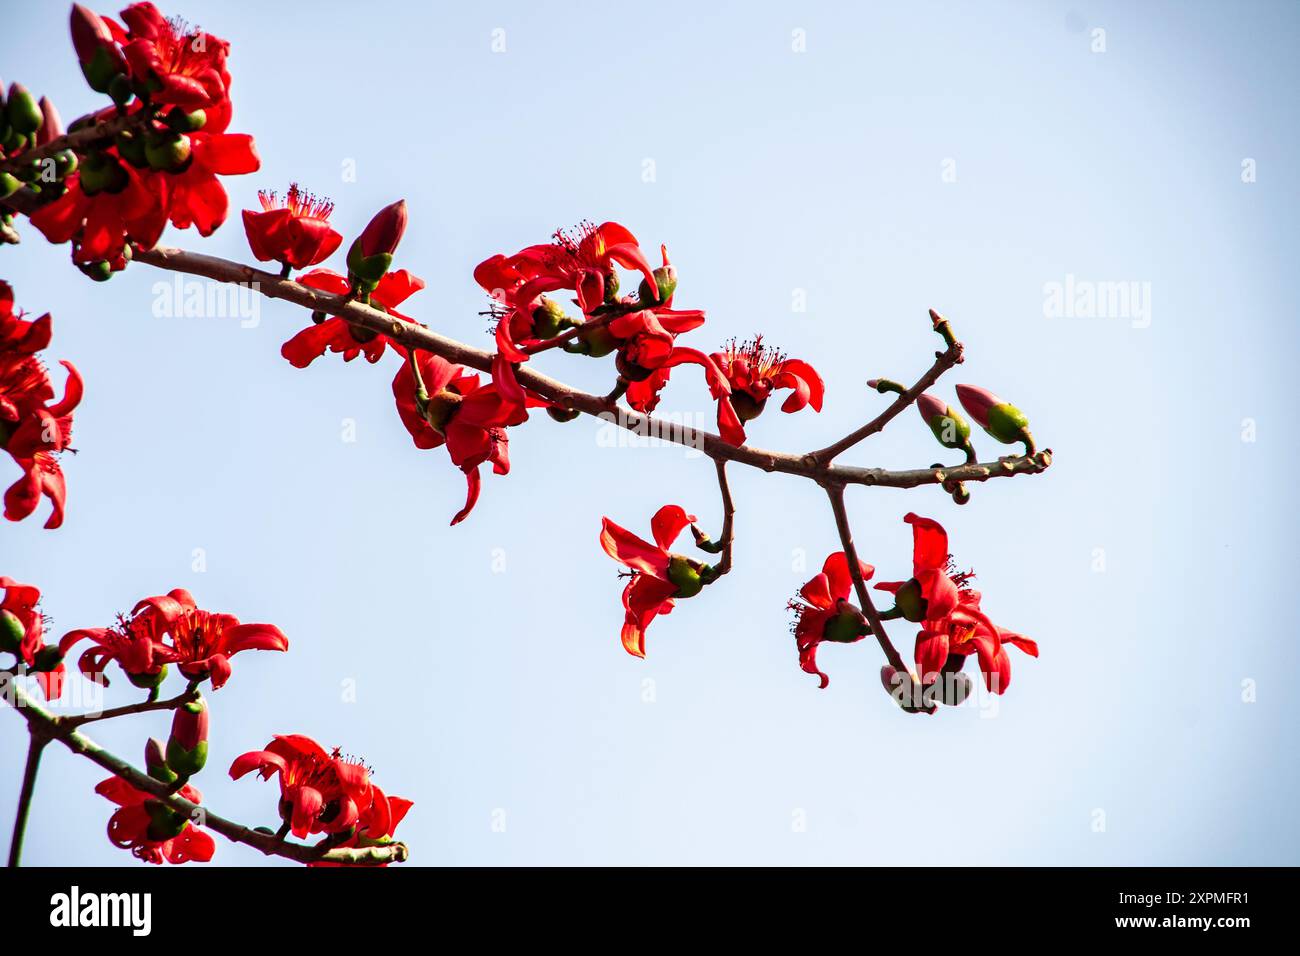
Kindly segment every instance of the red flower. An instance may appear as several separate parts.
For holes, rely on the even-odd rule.
[[[1010,644],[1034,657],[1038,656],[1037,642],[1006,630],[992,623],[980,609],[981,594],[967,589],[962,591],[957,607],[943,619],[924,621],[916,639],[915,656],[918,673],[922,675],[923,684],[933,684],[943,673],[960,671],[970,653],[975,653],[987,687],[992,693],[1004,694],[1011,680],[1010,660],[1003,645]]]
[[[392,383],[398,413],[418,449],[432,449],[445,444],[453,463],[465,473],[468,487],[466,505],[452,518],[451,525],[459,523],[472,511],[480,492],[479,465],[490,461],[496,474],[503,475],[509,472],[507,427],[520,424],[527,420],[527,406],[547,405],[546,401],[529,395],[522,404],[510,401],[502,396],[496,383],[480,384],[479,376],[434,354],[417,350],[413,354],[419,373],[418,383],[410,361],[403,364]]]
[[[242,214],[246,233],[252,251],[259,261],[278,261],[284,266],[299,270],[318,263],[330,256],[341,243],[341,234],[329,227],[329,217],[334,205],[300,190],[296,183],[292,183],[285,198],[281,201],[275,192],[259,191],[258,195],[263,212],[244,210]]]
[[[121,848],[130,849],[135,857],[149,863],[160,864],[165,860],[173,865],[192,861],[207,862],[214,856],[215,845],[211,836],[186,817],[149,793],[135,789],[131,784],[119,777],[113,776],[97,785],[95,791],[118,805],[108,824],[108,835],[111,842]],[[179,790],[179,796],[196,804],[202,803],[202,795],[194,786],[186,785]]]
[[[62,654],[44,644],[44,617],[38,607],[41,592],[35,586],[22,584],[6,576],[0,576],[0,589],[5,592],[0,604],[0,651],[11,653],[20,659],[35,672],[38,684],[48,700],[61,697],[65,668],[62,661]]]
[[[625,621],[621,631],[621,640],[628,653],[638,657],[645,657],[645,631],[656,616],[671,612],[675,599],[695,596],[716,576],[710,566],[669,550],[681,531],[697,519],[676,505],[665,505],[655,514],[651,522],[653,545],[606,518],[602,518],[601,545],[607,554],[630,569],[631,575],[623,593]]]
[[[959,670],[966,656],[976,652],[988,688],[995,693],[1004,693],[1010,681],[1010,663],[1002,644],[1003,639],[1037,657],[1037,643],[996,626],[980,608],[981,595],[968,587],[974,573],[956,571],[948,546],[946,531],[936,521],[910,513],[903,519],[914,527],[914,577],[907,582],[884,582],[875,587],[894,594],[896,609],[905,619],[922,625],[916,644],[915,655],[917,669],[923,685],[935,683],[952,655],[959,657],[947,670]]]
[[[229,45],[226,41],[199,31],[188,31],[182,23],[165,19],[151,2],[130,5],[121,15],[128,31],[123,52],[137,91],[154,105],[175,105],[188,112],[218,106],[227,100],[230,77],[225,66]]]
[[[0,355],[7,354],[31,355],[48,347],[52,335],[51,316],[47,313],[35,320],[25,320],[21,311],[15,313],[13,308],[14,302],[13,290],[9,283],[0,279]]]
[[[188,164],[178,171],[153,173],[152,180],[162,192],[168,215],[173,225],[182,230],[194,226],[202,236],[209,236],[226,220],[230,200],[217,176],[248,174],[260,169],[260,160],[251,135],[225,133],[230,118],[228,109],[219,114],[211,111],[201,131],[186,134],[190,141],[190,156]],[[150,247],[151,243],[140,242],[141,246]]]
[[[372,797],[369,807],[362,811],[353,836],[331,843],[341,849],[367,845],[385,844],[391,842],[396,828],[413,805],[411,801],[398,797],[388,797],[379,787],[371,784]],[[329,862],[315,862],[307,864],[312,867],[330,867],[345,866],[349,864]]]
[[[156,659],[177,663],[181,673],[193,681],[210,678],[214,691],[224,685],[231,673],[230,657],[243,650],[288,651],[288,640],[279,628],[268,624],[242,624],[232,615],[198,609],[190,593],[183,589],[174,589],[166,595],[145,598],[136,605],[132,615],[148,615],[156,618],[149,624],[154,630],[166,632],[171,642],[154,648]]]
[[[0,283],[0,447],[9,453],[22,470],[22,476],[4,493],[5,517],[16,522],[28,516],[38,507],[42,494],[49,497],[54,508],[44,527],[54,529],[62,524],[66,490],[62,473],[55,456],[69,447],[74,411],[83,396],[83,382],[74,365],[62,362],[68,374],[63,398],[57,401],[46,367],[31,353],[47,344],[51,333],[48,314],[31,323],[12,313],[12,292],[7,284]]]
[[[376,792],[370,781],[368,768],[356,761],[343,758],[338,748],[329,753],[312,739],[302,735],[276,735],[264,750],[245,753],[234,760],[229,772],[232,779],[238,779],[255,769],[266,779],[279,774],[281,793],[281,815],[295,836],[302,838],[315,833],[341,834],[357,826],[370,811]],[[387,824],[389,828],[396,825],[390,818],[384,820],[381,806],[367,821],[370,828]]]
[[[66,193],[31,215],[30,221],[51,243],[60,244],[76,239],[73,262],[84,263],[115,260],[123,255],[127,240],[148,250],[156,244],[166,224],[168,212],[153,176],[148,179],[130,165],[122,162],[111,152],[98,152],[85,157],[82,168],[65,179]]]
[[[829,685],[829,677],[816,666],[817,647],[824,641],[851,643],[861,640],[868,632],[864,617],[859,609],[849,601],[854,586],[845,552],[835,552],[826,559],[822,571],[803,586],[799,593],[804,601],[792,600],[788,606],[797,613],[794,631],[801,669],[819,677],[821,689]],[[864,582],[872,577],[875,568],[859,561],[859,568]]]
[[[656,309],[632,312],[609,321],[607,329],[617,344],[616,366],[621,377],[628,382],[626,397],[632,408],[649,414],[657,406],[660,392],[668,382],[671,368],[686,363],[699,365],[704,371],[712,397],[718,401],[718,422],[721,435],[729,444],[740,445],[744,438],[743,428],[729,400],[731,389],[727,380],[712,358],[698,350],[675,345],[676,336],[704,323],[704,312]]]
[[[78,661],[78,669],[88,679],[106,687],[110,682],[103,672],[110,661],[116,661],[134,685],[151,688],[157,686],[166,675],[166,659],[162,618],[156,614],[120,615],[117,624],[108,628],[75,629],[64,635],[60,642],[60,651],[64,656],[81,640],[90,640],[93,646],[84,651]]]
[[[406,348],[382,334],[356,327],[342,318],[330,317],[301,331],[282,346],[281,355],[297,368],[305,368],[327,351],[342,353],[346,362],[363,353],[370,363],[376,363],[388,346],[405,356]],[[424,288],[425,282],[403,269],[385,275],[370,295],[371,305],[405,322],[413,321],[395,310],[412,294]],[[327,269],[317,269],[298,277],[298,283],[335,295],[345,295],[352,291],[346,277]]]
[[[581,311],[589,314],[617,292],[617,284],[611,281],[615,263],[639,271],[653,285],[655,281],[652,269],[633,234],[622,225],[614,222],[606,222],[599,226],[580,224],[575,235],[557,229],[551,244],[530,246],[510,258],[512,268],[528,280],[517,290],[516,301],[525,308],[543,293],[563,289],[575,290]],[[480,269],[495,260],[488,260]]]
[[[809,405],[817,412],[821,411],[824,392],[823,382],[816,370],[802,360],[785,358],[784,354],[763,344],[761,334],[739,346],[734,339],[729,342],[725,351],[713,353],[711,357],[721,370],[731,387],[730,403],[740,422],[747,422],[759,416],[772,392],[778,389],[792,389],[781,408],[783,412],[794,413]],[[743,427],[740,433],[740,444],[744,439]],[[720,429],[722,425],[722,410],[720,405]]]
[[[641,272],[652,290],[658,291],[654,272],[631,232],[618,223],[607,222],[597,227],[583,222],[573,235],[557,229],[551,243],[529,246],[512,256],[496,255],[479,264],[474,271],[475,280],[496,299],[500,312],[495,332],[498,351],[492,374],[506,395],[521,401],[521,391],[515,381],[513,365],[527,361],[530,354],[519,347],[551,338],[573,323],[558,305],[544,298],[544,293],[566,289],[576,291],[578,307],[588,316],[604,306],[616,305],[618,285],[615,263]]]

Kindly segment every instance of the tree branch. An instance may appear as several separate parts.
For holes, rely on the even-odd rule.
[[[721,557],[715,568],[718,576],[725,575],[731,570],[734,535],[734,519],[735,509],[726,472],[726,462],[722,459],[715,462],[722,503],[723,519],[720,543]]]
[[[892,666],[901,673],[911,672],[892,643],[885,630],[883,622],[871,599],[862,575],[844,502],[844,485],[832,484],[826,486],[837,527],[857,597],[871,630]]]
[[[0,162],[0,172],[15,173],[25,167],[68,149],[83,153],[92,147],[109,142],[118,132],[142,124],[144,113],[121,115],[93,121],[90,114],[73,122],[73,127],[82,122],[86,124],[53,140],[42,146],[26,150]]]
[[[11,869],[19,866],[27,821],[42,753],[49,740],[49,736],[29,727],[30,736],[29,745],[15,818],[7,864]]]
[[[873,434],[880,432],[891,420],[908,407],[947,370],[964,360],[962,344],[953,338],[950,324],[935,311],[929,310],[934,330],[944,337],[947,347],[943,352],[936,352],[936,360],[929,370],[910,388],[905,391],[883,412],[865,425],[829,446],[811,453],[808,457],[819,463],[828,464],[841,453]]]
[[[647,434],[700,451],[715,460],[733,461],[768,472],[779,472],[826,482],[907,488],[950,481],[983,481],[991,478],[1040,473],[1052,463],[1049,449],[1030,457],[1019,456],[982,464],[903,471],[830,465],[817,454],[804,455],[776,452],[745,445],[732,446],[713,433],[619,408],[605,398],[580,391],[522,364],[515,373],[519,383],[566,408],[601,418],[639,434]],[[265,297],[287,301],[306,309],[340,317],[364,329],[382,334],[408,347],[432,352],[450,361],[490,374],[493,354],[448,338],[415,323],[402,321],[345,296],[334,296],[265,271],[215,257],[166,246],[136,253],[133,259],[165,270],[195,275],[221,282],[246,285]],[[945,368],[957,363],[960,345],[941,354],[951,357],[935,362]],[[932,370],[914,388],[918,396],[941,372]]]
[[[205,826],[233,842],[248,845],[268,855],[275,855],[302,863],[335,863],[361,865],[375,865],[402,862],[408,858],[408,848],[401,842],[372,847],[323,849],[280,839],[275,834],[258,831],[226,819],[170,791],[170,787],[142,772],[101,747],[92,740],[69,726],[60,724],[60,720],[30,697],[14,682],[7,689],[13,696],[13,705],[28,723],[33,739],[57,740],[69,749],[123,779],[138,790],[148,793],[191,820],[198,819]]]
[[[200,695],[197,691],[188,690],[175,697],[165,700],[147,701],[84,714],[54,717],[56,723],[61,727],[74,729],[87,723],[115,718],[123,716],[160,710],[173,710],[185,704],[198,699]]]

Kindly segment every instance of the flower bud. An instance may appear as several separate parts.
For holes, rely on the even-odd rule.
[[[0,651],[14,654],[18,653],[25,635],[25,628],[21,620],[14,614],[7,610],[0,610]]]
[[[151,169],[162,171],[178,171],[189,162],[192,151],[190,138],[180,132],[160,135],[150,135],[145,138],[144,154],[148,165]]]
[[[984,389],[969,385],[957,385],[956,389],[960,402],[973,419],[990,435],[1001,443],[1011,444],[1021,441],[1030,442],[1026,416],[1017,408]]]
[[[35,133],[42,123],[43,115],[35,98],[20,84],[15,82],[10,87],[5,109],[8,122],[12,131],[24,135]]]
[[[64,134],[60,116],[54,104],[46,97],[42,97],[38,104],[42,114],[42,123],[36,132],[34,141],[36,146],[43,146]]]
[[[675,293],[678,281],[675,269],[670,263],[653,270],[653,274],[656,281],[657,289],[651,290],[648,280],[642,279],[638,289],[638,296],[640,304],[644,307],[659,305],[669,302]]]
[[[205,700],[201,697],[177,708],[174,714],[171,732],[166,749],[166,761],[168,766],[180,776],[188,777],[201,770],[206,762],[208,746],[207,740],[209,723],[208,709]]]
[[[347,258],[349,272],[372,290],[391,265],[393,256],[404,233],[407,222],[407,211],[405,201],[400,200],[380,210],[350,247]]]
[[[114,142],[119,156],[136,168],[145,168],[148,164],[145,151],[145,138],[143,134],[133,131],[125,130],[116,134]]]
[[[11,174],[7,172],[0,172],[0,200],[7,199],[23,187],[23,183]]]
[[[935,705],[925,703],[911,675],[905,672],[900,672],[890,665],[883,665],[880,672],[881,682],[888,695],[907,713],[933,713],[936,709]]]
[[[97,92],[107,93],[114,78],[124,73],[126,69],[125,59],[121,51],[113,41],[111,33],[105,22],[97,14],[78,4],[74,4],[70,19],[70,26],[73,44],[84,75],[90,87]]]
[[[170,784],[176,781],[177,775],[168,767],[162,742],[155,738],[151,738],[146,742],[145,753],[145,767],[149,776],[164,783]]]
[[[940,444],[947,448],[964,449],[968,444],[970,428],[966,420],[943,401],[928,393],[922,393],[915,402],[918,411]]]

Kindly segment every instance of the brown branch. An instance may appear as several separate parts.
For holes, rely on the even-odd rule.
[[[200,695],[197,690],[188,690],[170,699],[147,701],[79,715],[59,716],[54,718],[59,726],[74,729],[88,723],[141,713],[163,710],[173,710],[185,704],[198,699]]]
[[[106,119],[91,120],[89,115],[73,122],[73,126],[85,122],[83,126],[56,138],[42,146],[26,150],[0,162],[0,171],[15,173],[27,166],[68,149],[83,153],[90,148],[110,142],[117,133],[142,123],[145,113],[114,116]]]
[[[404,843],[394,843],[372,847],[323,849],[282,839],[274,834],[258,831],[226,819],[172,792],[169,786],[147,775],[101,747],[92,740],[65,724],[31,698],[14,682],[7,689],[13,696],[13,706],[26,720],[34,740],[38,737],[58,741],[71,750],[123,779],[138,790],[148,793],[178,812],[234,842],[248,845],[268,855],[275,855],[302,863],[318,862],[369,865],[403,862],[409,855]]]
[[[832,465],[816,456],[776,452],[745,445],[733,447],[711,432],[664,421],[614,406],[607,398],[585,393],[524,365],[516,370],[519,383],[564,407],[604,419],[639,434],[648,434],[699,451],[715,460],[733,461],[768,472],[779,472],[825,482],[907,488],[950,481],[983,481],[991,478],[1040,473],[1050,465],[1052,455],[1046,450],[1031,457],[1011,457],[991,463],[900,471]],[[448,360],[484,372],[491,372],[492,354],[439,334],[417,324],[405,322],[344,296],[333,296],[271,273],[212,256],[166,247],[136,253],[133,261],[227,283],[244,284],[264,296],[343,318],[362,328],[385,335],[406,346],[433,352]],[[928,375],[915,387],[918,395],[932,381]],[[943,368],[957,363],[954,357]],[[945,355],[954,355],[951,347]]]
[[[732,566],[732,556],[734,537],[734,519],[735,509],[726,472],[726,461],[717,459],[716,468],[723,509],[723,522],[720,541],[721,557],[715,568],[718,576],[728,573]]]
[[[808,457],[818,463],[829,464],[840,454],[866,438],[881,431],[894,418],[909,406],[947,370],[963,361],[963,345],[953,338],[949,323],[931,309],[930,314],[935,331],[944,337],[947,347],[943,352],[936,352],[936,360],[928,371],[910,388],[902,392],[899,396],[886,410],[866,424],[833,444],[811,453]]]
[[[844,503],[844,485],[831,483],[826,486],[837,527],[857,597],[871,630],[892,666],[901,673],[911,673],[889,638],[882,620],[871,599],[862,575]]]

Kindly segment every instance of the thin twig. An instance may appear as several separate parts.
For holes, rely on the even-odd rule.
[[[720,543],[721,547],[721,557],[716,567],[716,572],[720,576],[729,572],[732,566],[732,556],[734,536],[734,518],[735,510],[727,476],[725,460],[716,460],[716,468],[723,509],[723,520]]]
[[[166,700],[147,701],[79,715],[59,716],[55,718],[59,726],[74,729],[88,723],[141,713],[163,710],[174,710],[197,699],[201,695],[196,691],[188,690],[174,697]]]
[[[7,689],[13,696],[13,705],[28,723],[34,739],[39,736],[57,740],[73,752],[81,755],[124,780],[136,789],[148,793],[180,813],[234,842],[247,845],[266,853],[305,863],[321,862],[363,865],[376,865],[406,861],[408,854],[406,844],[394,843],[371,847],[323,849],[279,839],[272,833],[258,831],[226,819],[174,793],[168,785],[151,777],[119,758],[76,730],[59,724],[59,719],[35,701],[14,683]]]
[[[31,726],[29,744],[9,852],[7,866],[13,868],[19,866],[23,843],[42,752],[49,741],[49,736]]]
[[[963,361],[963,348],[961,343],[955,342],[945,350],[936,354],[936,360],[928,371],[910,388],[905,391],[883,412],[865,425],[825,448],[810,453],[808,457],[818,463],[829,464],[840,454],[870,436],[879,432],[894,418],[908,407],[947,370]]]
[[[844,502],[844,485],[831,483],[826,486],[837,527],[857,597],[871,630],[892,666],[901,673],[909,673],[908,668],[885,631],[883,622],[871,599],[862,575]]]

